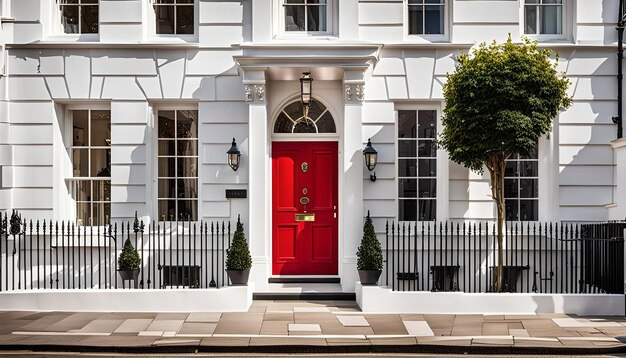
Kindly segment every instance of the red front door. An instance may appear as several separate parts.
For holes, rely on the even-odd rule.
[[[338,226],[337,209],[338,151],[336,142],[275,142],[272,149],[273,183],[273,226],[272,230],[273,242],[273,275],[334,275],[338,273]]]

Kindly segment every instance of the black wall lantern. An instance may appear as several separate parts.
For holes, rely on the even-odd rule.
[[[365,164],[367,168],[370,172],[374,170],[376,166],[377,162],[377,154],[378,152],[373,148],[371,143],[371,139],[368,139],[367,145],[363,151],[363,153],[365,160]],[[370,180],[373,182],[377,181],[376,180],[376,176],[375,172],[372,174],[370,174]]]
[[[308,123],[308,115],[309,107],[311,103],[312,99],[312,85],[313,79],[310,77],[311,73],[309,72],[303,72],[300,79],[301,89],[301,102],[303,109],[303,113],[304,121]]]
[[[228,163],[231,168],[235,171],[237,171],[239,167],[240,163],[241,152],[240,151],[235,140],[235,138],[233,138],[232,144],[230,149],[227,151],[228,157]]]

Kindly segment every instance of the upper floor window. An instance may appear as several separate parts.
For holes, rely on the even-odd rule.
[[[72,126],[72,138],[70,148],[72,164],[72,179],[68,180],[72,197],[76,204],[76,220],[79,225],[101,226],[109,223],[111,208],[111,112],[107,110],[72,110],[70,114]]]
[[[283,0],[284,16],[284,30],[287,32],[328,32],[328,19],[329,11],[328,0]]]
[[[563,29],[564,7],[563,0],[525,0],[524,11],[524,17],[525,21],[524,26],[524,33],[534,35],[563,35]]]
[[[156,34],[194,35],[195,21],[195,16],[194,12],[195,5],[194,0],[154,0],[154,7],[156,23]]]
[[[99,30],[99,0],[57,0],[58,2],[61,16],[61,23],[64,33],[69,34],[96,34]]]
[[[446,0],[408,0],[408,21],[409,35],[443,35],[445,32],[445,24]]]

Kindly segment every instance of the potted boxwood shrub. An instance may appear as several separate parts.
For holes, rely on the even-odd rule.
[[[252,265],[252,261],[247,241],[246,242],[243,226],[238,217],[236,228],[230,248],[227,250],[226,271],[230,280],[232,285],[247,285],[250,271]]]
[[[357,267],[361,284],[364,285],[376,285],[382,272],[383,264],[383,258],[382,249],[379,240],[377,239],[373,223],[370,217],[369,210],[365,221],[362,240],[357,252]]]
[[[133,280],[136,282],[140,271],[141,259],[137,251],[131,243],[130,239],[126,239],[123,249],[118,259],[118,271],[123,281],[124,280]]]

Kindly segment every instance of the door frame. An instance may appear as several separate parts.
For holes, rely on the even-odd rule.
[[[269,154],[268,187],[270,193],[266,207],[269,211],[268,224],[270,236],[267,240],[267,247],[270,259],[269,266],[269,277],[280,277],[280,275],[273,275],[272,265],[273,261],[273,186],[273,169],[272,171],[273,145],[274,142],[337,142],[338,154],[337,162],[338,168],[337,192],[338,198],[338,217],[337,250],[338,255],[337,264],[337,275],[328,275],[323,277],[342,277],[343,273],[343,232],[344,208],[342,201],[344,190],[343,139],[343,118],[339,116],[339,112],[323,98],[314,95],[314,98],[324,104],[331,114],[335,123],[336,133],[332,134],[275,134],[273,130],[274,126],[279,114],[286,106],[299,98],[299,92],[287,97],[281,101],[268,118],[268,137]],[[290,275],[287,277],[322,277],[318,275]]]

